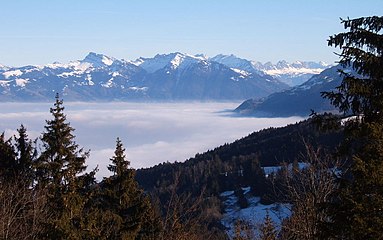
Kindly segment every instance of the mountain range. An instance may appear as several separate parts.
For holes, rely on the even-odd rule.
[[[73,61],[66,64],[56,63],[39,66],[7,67],[0,64],[0,101],[51,101],[57,91],[68,101],[116,101],[136,100],[141,101],[206,100],[242,100],[252,98],[262,98],[272,94],[289,88],[289,79],[296,77],[301,78],[304,71],[306,77],[324,69],[326,65],[321,63],[305,62],[288,63],[284,61],[279,62],[275,65],[269,63],[263,64],[236,57],[232,55],[220,55],[210,58],[200,55],[191,55],[179,53],[159,54],[151,58],[140,58],[134,61],[119,60],[115,58],[91,52],[83,60]]]

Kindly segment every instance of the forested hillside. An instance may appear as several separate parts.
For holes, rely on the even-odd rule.
[[[136,179],[144,189],[149,190],[166,187],[166,185],[174,182],[175,176],[179,176],[182,180],[179,184],[180,192],[190,191],[196,193],[205,187],[210,194],[216,195],[221,192],[238,185],[252,185],[252,177],[264,175],[259,171],[261,167],[270,166],[279,166],[283,163],[292,163],[295,161],[304,160],[306,151],[306,145],[308,144],[316,148],[320,148],[327,149],[328,152],[334,152],[341,139],[341,132],[324,133],[317,130],[311,119],[305,121],[279,128],[270,128],[255,132],[243,138],[232,143],[223,145],[207,152],[199,154],[183,163],[163,163],[147,169],[138,169]],[[230,180],[225,180],[226,173],[236,173],[239,171],[243,171],[244,178],[234,178]]]

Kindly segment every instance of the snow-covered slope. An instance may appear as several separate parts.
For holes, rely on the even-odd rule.
[[[238,221],[242,221],[249,225],[253,232],[256,237],[259,237],[259,232],[260,226],[264,221],[267,214],[269,214],[269,216],[277,227],[280,227],[282,220],[290,216],[290,208],[291,208],[289,204],[275,203],[267,205],[262,204],[259,197],[252,195],[250,191],[250,187],[246,187],[242,189],[243,193],[248,203],[248,207],[244,208],[241,208],[238,203],[238,199],[234,192],[235,191],[227,191],[220,194],[220,198],[222,199],[224,207],[224,211],[223,216],[221,220],[222,225],[226,228],[226,231],[230,239],[233,239],[235,235],[235,225]]]

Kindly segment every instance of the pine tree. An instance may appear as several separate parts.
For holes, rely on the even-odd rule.
[[[54,107],[50,109],[53,119],[46,121],[45,131],[42,136],[44,150],[36,161],[38,188],[48,188],[48,206],[52,215],[51,219],[47,219],[47,229],[45,237],[59,239],[82,239],[81,234],[83,234],[83,223],[85,220],[83,215],[83,209],[87,199],[84,198],[84,192],[87,187],[85,184],[90,184],[95,173],[86,174],[82,173],[86,170],[85,160],[89,154],[79,147],[74,140],[73,129],[67,121],[64,112],[63,101],[59,99],[59,95],[57,93]]]
[[[341,48],[340,63],[343,67],[352,68],[356,73],[343,71],[344,78],[341,84],[335,91],[323,93],[325,97],[329,98],[334,106],[338,107],[341,112],[355,116],[345,123],[345,139],[343,143],[343,148],[348,151],[343,153],[348,159],[349,169],[343,171],[343,175],[340,180],[339,190],[328,208],[330,216],[329,221],[326,225],[323,232],[333,237],[344,239],[381,239],[383,230],[383,103],[383,37],[382,33],[383,25],[383,17],[372,16],[353,19],[341,20],[348,32],[337,34],[329,38],[329,45]]]
[[[106,179],[101,183],[102,187],[102,201],[103,211],[107,212],[109,216],[109,221],[113,230],[109,232],[108,239],[137,239],[143,236],[149,236],[154,234],[148,227],[153,219],[146,219],[153,215],[148,212],[151,210],[149,200],[142,190],[139,188],[137,183],[134,178],[135,174],[135,170],[130,168],[130,162],[126,160],[125,149],[120,139],[118,137],[117,139],[115,155],[110,159],[111,163],[107,168],[114,174]]]

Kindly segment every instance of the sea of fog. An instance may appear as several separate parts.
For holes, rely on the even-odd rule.
[[[90,157],[87,162],[89,168],[99,167],[97,178],[110,175],[106,167],[109,163],[109,159],[113,156],[117,136],[121,139],[126,149],[126,156],[131,162],[131,166],[135,168],[148,167],[163,162],[183,161],[195,155],[245,136],[253,132],[264,128],[282,126],[302,120],[300,117],[280,118],[256,118],[234,117],[228,111],[238,106],[240,102],[220,103],[213,102],[207,103],[128,103],[124,102],[98,103],[74,103],[64,102],[66,118],[74,129],[75,141],[83,148],[90,151]],[[48,109],[53,105],[49,103],[0,103],[0,131],[4,131],[8,137],[16,134],[16,130],[22,123],[27,128],[29,137],[33,139],[39,137],[44,130],[45,120],[53,119]]]

